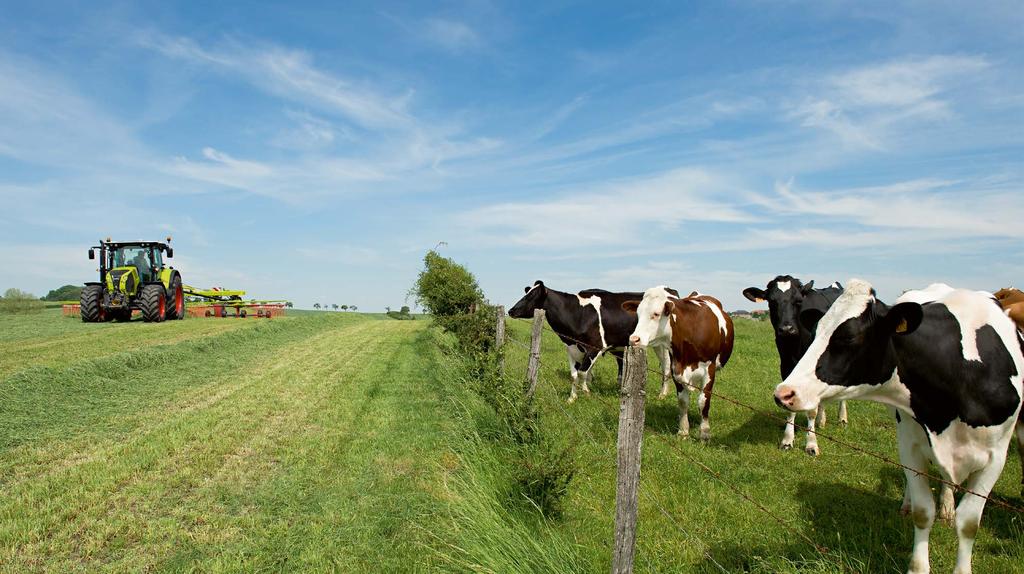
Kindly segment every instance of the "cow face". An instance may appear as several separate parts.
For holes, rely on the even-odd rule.
[[[798,321],[803,297],[812,291],[814,282],[812,281],[805,285],[800,280],[788,275],[777,276],[777,277],[767,284],[767,288],[763,290],[755,287],[746,288],[743,292],[745,297],[754,302],[768,302],[771,322],[777,338],[796,338],[799,334]]]
[[[622,304],[623,310],[636,315],[638,320],[637,325],[629,340],[632,346],[666,346],[671,343],[671,330],[670,319],[674,306],[671,291],[663,285],[646,290],[641,301],[627,301]]]
[[[823,399],[851,399],[869,394],[891,380],[895,365],[895,359],[890,346],[891,337],[912,333],[919,325],[922,318],[921,304],[914,302],[901,303],[890,308],[877,300],[869,283],[853,279],[840,296],[824,315],[817,309],[809,309],[800,314],[803,326],[816,334],[810,347],[787,378],[775,389],[775,401],[781,406],[792,411],[806,411],[817,407]]]
[[[515,318],[532,318],[535,310],[543,308],[547,292],[546,288],[542,281],[538,280],[531,286],[525,288],[525,294],[508,312],[509,316]]]

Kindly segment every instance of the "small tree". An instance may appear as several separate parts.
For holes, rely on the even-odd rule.
[[[409,315],[411,310],[408,306],[402,306],[400,310],[400,314],[405,315]]]
[[[291,308],[293,307],[293,303],[290,301],[289,301],[285,303],[285,307],[287,308]]]
[[[358,307],[355,305],[351,305],[349,308],[350,310],[354,312],[357,311]]]
[[[339,306],[338,304],[332,304],[332,309],[336,311],[338,310]]]
[[[320,303],[314,303],[313,307],[318,310],[322,308],[321,307]]]
[[[349,308],[350,307],[346,304],[342,304],[341,307],[342,311],[347,311]]]
[[[443,257],[434,250],[429,250],[424,258],[424,267],[410,292],[415,298],[417,304],[429,313],[438,317],[448,317],[468,313],[474,305],[483,302],[483,294],[474,276],[463,266],[448,258]]]

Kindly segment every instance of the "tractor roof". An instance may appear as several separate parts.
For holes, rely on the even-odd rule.
[[[139,247],[149,247],[154,246],[162,248],[167,248],[168,246],[166,243],[153,241],[128,241],[124,242],[102,241],[101,244],[109,248],[130,247],[136,246]]]

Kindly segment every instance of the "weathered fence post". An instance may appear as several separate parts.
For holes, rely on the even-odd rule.
[[[535,309],[532,328],[531,343],[527,375],[527,385],[526,396],[527,400],[531,400],[535,393],[540,365],[541,346],[542,330],[546,312],[542,309]]]
[[[495,343],[495,349],[500,352],[505,340],[505,307],[500,305],[496,307],[496,320]],[[498,368],[499,376],[504,374],[504,359],[503,355],[499,355],[499,361]]]
[[[640,347],[627,347],[625,351],[625,366],[620,395],[620,410],[617,445],[617,474],[615,526],[611,574],[632,574],[635,554],[636,528],[638,508],[638,493],[641,465],[641,451],[645,420],[645,401],[647,373],[646,349]]]

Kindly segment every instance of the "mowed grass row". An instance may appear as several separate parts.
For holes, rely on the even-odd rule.
[[[778,449],[783,424],[722,400],[712,399],[710,444],[676,438],[677,407],[674,395],[659,401],[660,375],[649,375],[641,483],[637,569],[646,572],[905,572],[914,530],[910,519],[897,514],[903,497],[904,471],[819,437],[822,456],[814,458],[803,453],[803,432],[790,452]],[[574,444],[579,470],[571,485],[564,517],[538,536],[548,536],[551,546],[573,545],[589,571],[606,571],[610,565],[615,493],[615,457],[618,404],[615,361],[609,356],[598,361],[592,393],[567,406],[569,375],[564,345],[546,329],[537,402],[542,413],[542,432]],[[783,417],[784,413],[774,405],[771,393],[778,381],[778,361],[769,323],[737,321],[735,350],[727,367],[719,373],[714,391]],[[1024,516],[988,504],[975,548],[974,563],[976,572],[1024,572]],[[865,402],[850,402],[849,427],[838,426],[836,406],[829,406],[830,423],[820,431],[898,461],[894,422],[884,406]],[[776,516],[830,551],[824,556],[677,452],[677,448],[720,473],[725,481],[756,499]],[[932,535],[932,567],[935,572],[951,571],[955,562],[956,538],[952,525],[937,524]],[[1021,465],[1013,448],[994,495],[1020,506]],[[514,344],[508,347],[507,371],[526,374],[526,351]],[[529,342],[529,321],[510,321],[509,335],[523,342]],[[695,398],[691,401],[690,418],[694,434],[699,420]],[[650,355],[649,366],[657,371],[657,360]]]
[[[438,555],[424,549],[436,541],[429,529],[445,513],[442,473],[449,461],[446,438],[453,424],[430,366],[435,352],[422,322],[400,322],[327,314],[267,322],[163,345],[133,346],[119,354],[73,362],[62,368],[30,366],[0,382],[0,571],[115,571],[391,571],[430,567]],[[205,330],[207,320],[188,320],[163,326]],[[43,328],[62,332],[63,324]]]
[[[207,337],[232,330],[250,328],[257,324],[257,320],[200,320],[170,321],[163,323],[144,323],[140,318],[128,323],[116,322],[88,324],[74,318],[62,318],[60,309],[48,309],[38,314],[0,314],[0,380],[19,370],[34,366],[63,366],[81,359],[104,357],[135,349]]]

